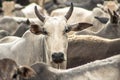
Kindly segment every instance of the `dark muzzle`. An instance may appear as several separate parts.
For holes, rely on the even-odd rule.
[[[54,53],[52,54],[52,58],[53,62],[58,63],[56,64],[61,63],[65,60],[64,57],[64,53],[60,52],[56,53]]]

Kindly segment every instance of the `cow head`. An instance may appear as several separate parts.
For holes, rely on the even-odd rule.
[[[6,58],[1,60],[0,61],[0,80],[19,80],[19,77],[21,77],[25,79],[29,77],[32,77],[34,74],[35,76],[35,74],[34,70],[28,67],[24,66],[19,67],[16,63],[16,62],[10,59]]]
[[[111,12],[109,8],[108,10],[108,13],[110,17],[110,19],[109,19],[106,17],[96,17],[98,16],[94,17],[100,21],[100,22],[106,24],[109,20],[109,23],[114,24],[119,24],[119,16],[116,11]]]
[[[81,30],[88,27],[88,26],[92,26],[90,25],[92,24],[82,23],[71,25],[67,25],[67,21],[70,17],[73,11],[73,4],[71,4],[71,6],[69,10],[65,16],[48,17],[45,17],[40,14],[37,9],[37,7],[35,7],[35,12],[37,16],[44,24],[42,27],[43,28],[41,28],[36,25],[31,25],[30,31],[35,34],[44,34],[46,38],[45,39],[46,46],[48,53],[48,58],[51,60],[49,60],[52,64],[52,62],[55,63],[59,64],[60,63],[64,63],[62,62],[66,61],[67,57],[66,53],[68,44],[67,35],[66,33],[72,30],[77,31],[77,30]]]

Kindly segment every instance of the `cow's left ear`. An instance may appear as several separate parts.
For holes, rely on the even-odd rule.
[[[31,77],[34,77],[36,74],[36,72],[31,68],[27,66],[22,66],[18,68],[18,76],[19,74],[22,78],[27,79]]]
[[[79,31],[87,28],[93,26],[93,24],[87,23],[76,23],[78,24],[69,25],[68,28],[70,31]]]

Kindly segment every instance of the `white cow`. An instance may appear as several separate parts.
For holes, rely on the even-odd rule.
[[[24,13],[25,17],[30,18],[37,18],[34,11],[34,6],[37,6],[39,11],[40,11],[46,16],[48,16],[48,14],[46,10],[45,9],[41,9],[43,8],[41,7],[35,3],[31,3],[31,4],[27,6],[23,9],[21,11]]]
[[[81,30],[90,26],[92,25],[87,23],[82,23],[71,25],[67,25],[67,21],[70,17],[72,13],[73,9],[73,4],[71,4],[71,6],[69,10],[65,16],[57,17],[43,17],[38,11],[36,6],[35,8],[35,12],[37,16],[44,24],[42,27],[37,26],[39,25],[33,24],[31,25],[30,30],[29,32],[29,30],[24,34],[22,38],[18,39],[17,39],[14,41],[7,43],[0,44],[0,58],[5,58],[5,57],[14,59],[17,63],[21,64],[25,64],[30,65],[35,62],[38,61],[45,62],[50,65],[57,68],[58,65],[60,69],[61,68],[66,68],[67,57],[66,53],[67,54],[68,39],[66,33],[72,30],[74,31]],[[35,34],[37,35],[34,35]]]

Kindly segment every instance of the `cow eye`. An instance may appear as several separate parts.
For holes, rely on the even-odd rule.
[[[16,79],[18,75],[17,76],[17,72],[16,70],[12,77],[14,79]]]
[[[70,30],[71,29],[67,28],[64,30],[64,33],[68,33]]]
[[[43,33],[44,35],[48,35],[48,33],[45,29],[44,27],[43,29]]]
[[[12,78],[15,79],[17,78],[17,74],[14,74]]]

